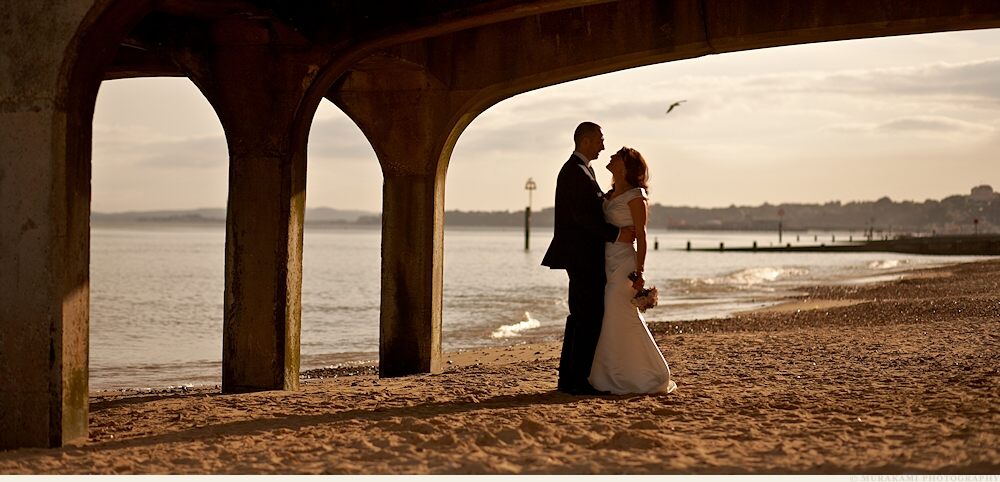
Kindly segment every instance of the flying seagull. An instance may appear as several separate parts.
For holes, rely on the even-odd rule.
[[[667,109],[666,114],[669,114],[673,109],[677,107],[682,103],[686,102],[686,100],[680,100],[682,101],[675,102],[669,106],[668,111]]]

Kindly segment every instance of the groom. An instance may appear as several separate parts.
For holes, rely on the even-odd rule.
[[[558,390],[572,394],[599,394],[588,381],[602,323],[604,308],[605,268],[604,243],[617,241],[630,242],[636,237],[633,226],[620,229],[604,221],[603,209],[603,193],[589,164],[604,148],[604,139],[600,126],[591,122],[583,122],[576,129],[574,135],[575,151],[559,172],[556,188],[554,232],[553,238],[541,264],[553,269],[566,269],[569,280],[569,314],[566,325],[559,367]]]

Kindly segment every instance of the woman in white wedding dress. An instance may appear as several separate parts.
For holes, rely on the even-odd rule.
[[[619,227],[635,225],[637,249],[632,243],[605,243],[605,266],[607,281],[605,292],[605,308],[602,326],[589,380],[595,389],[616,394],[635,393],[671,393],[677,386],[671,379],[669,367],[649,331],[643,317],[631,302],[636,292],[644,287],[645,280],[643,275],[646,252],[647,188],[648,168],[644,159],[638,151],[624,147],[612,156],[607,168],[613,175],[613,187],[604,203],[604,212],[607,222]],[[634,272],[635,282],[628,278]]]

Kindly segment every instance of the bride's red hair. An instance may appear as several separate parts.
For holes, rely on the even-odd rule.
[[[647,163],[643,156],[637,150],[623,146],[617,153],[624,160],[625,172],[625,179],[630,185],[648,190],[649,172]]]

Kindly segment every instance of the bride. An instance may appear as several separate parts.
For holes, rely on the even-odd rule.
[[[631,302],[636,292],[644,287],[645,280],[643,275],[647,246],[646,240],[648,169],[646,162],[639,151],[624,147],[612,156],[607,168],[613,175],[613,186],[604,203],[604,212],[606,221],[618,227],[635,225],[637,248],[630,243],[605,243],[605,268],[607,279],[605,290],[605,308],[602,326],[589,380],[594,389],[620,394],[629,393],[671,393],[677,386],[671,379],[669,367],[651,335],[642,316]],[[635,281],[628,279],[633,272]]]

